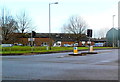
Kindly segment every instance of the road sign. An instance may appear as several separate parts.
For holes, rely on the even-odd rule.
[[[74,54],[78,54],[78,52],[77,47],[74,47]]]

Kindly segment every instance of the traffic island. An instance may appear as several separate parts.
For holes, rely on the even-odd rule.
[[[74,47],[73,53],[74,52],[73,54],[69,54],[69,55],[76,56],[84,56],[88,54],[97,54],[97,52],[94,52],[93,47],[94,46],[90,46],[90,51],[88,52],[84,52],[78,53],[77,47]]]
[[[75,56],[84,56],[88,54],[98,54],[98,52],[82,52],[77,54],[72,53],[74,54],[70,54],[68,55]]]

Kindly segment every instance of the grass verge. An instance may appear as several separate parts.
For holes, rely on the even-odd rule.
[[[73,50],[73,47],[52,47],[52,49],[51,50],[47,50],[46,51],[47,47],[37,47],[23,46],[14,46],[10,47],[2,47],[0,54],[22,54],[35,53],[49,52],[54,52],[67,51]],[[101,49],[110,48],[114,48],[112,47],[94,47],[94,49]],[[89,49],[89,47],[78,47],[78,50]]]

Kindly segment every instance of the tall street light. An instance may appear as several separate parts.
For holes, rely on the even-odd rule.
[[[115,15],[113,15],[113,47],[115,47],[114,38],[114,19]]]
[[[50,6],[53,4],[58,4],[58,2],[53,2],[55,3],[49,3],[49,40],[50,38],[49,44],[49,48],[51,51],[51,41],[52,43],[50,34],[51,32],[51,19]]]

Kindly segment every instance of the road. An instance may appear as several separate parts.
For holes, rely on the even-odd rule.
[[[20,56],[3,56],[2,59],[2,79],[5,80],[118,80],[118,49],[111,49],[107,50],[98,50],[96,51],[100,53],[98,54],[89,55],[83,56],[69,56],[68,54],[72,53],[73,52],[62,53],[44,54],[33,55],[29,55],[25,56],[26,55]]]

